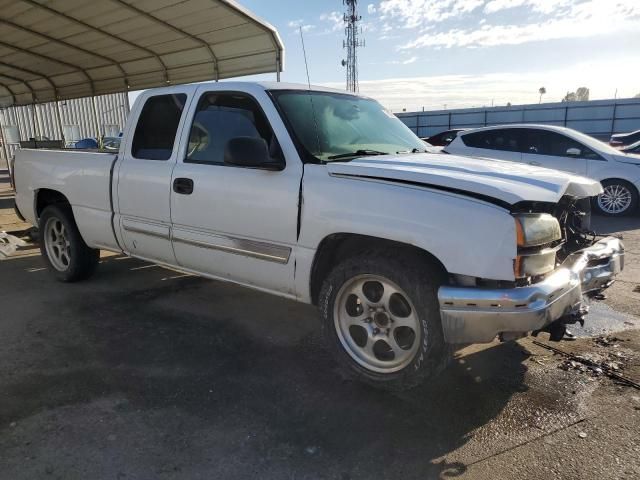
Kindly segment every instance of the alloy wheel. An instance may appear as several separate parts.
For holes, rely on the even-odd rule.
[[[67,234],[68,233],[62,221],[55,217],[48,219],[45,225],[45,246],[47,254],[51,263],[56,270],[63,272],[69,268],[71,260],[71,255],[70,251],[71,247]]]
[[[632,202],[632,193],[627,186],[619,184],[611,184],[604,187],[603,193],[598,196],[597,202],[600,209],[606,213],[618,215],[626,211],[630,206]]]
[[[391,373],[401,370],[412,361],[418,352],[422,336],[418,314],[407,294],[397,285],[383,277],[375,275],[361,275],[348,280],[341,288],[337,295],[334,310],[334,321],[337,334],[344,349],[361,366],[378,373]]]

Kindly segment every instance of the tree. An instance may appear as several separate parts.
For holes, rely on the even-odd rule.
[[[545,87],[541,87],[539,90],[540,97],[539,98],[539,103],[541,103],[542,96],[547,93],[546,89]]]
[[[589,101],[589,89],[585,87],[580,87],[574,92],[568,92],[562,100],[562,102],[585,101]]]
[[[585,87],[581,87],[576,90],[576,93],[577,101],[588,101],[589,99],[589,89]]]

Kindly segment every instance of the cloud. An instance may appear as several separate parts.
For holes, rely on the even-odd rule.
[[[471,12],[484,5],[485,0],[384,0],[380,2],[378,10],[383,21],[397,21],[402,28],[412,28],[421,27],[434,22],[441,22],[450,18]]]
[[[504,10],[525,6],[538,13],[549,14],[560,9],[577,3],[576,0],[491,0],[484,6],[484,12],[489,14],[498,12]]]
[[[425,33],[399,47],[400,50],[429,47],[482,47],[502,45],[513,45],[531,42],[553,40],[568,38],[580,38],[632,31],[637,31],[640,27],[640,0],[592,0],[575,4],[560,16],[555,16],[543,21],[524,24],[496,25],[485,23],[474,29],[452,29],[444,31]],[[525,0],[520,4],[535,4],[540,8],[546,8],[547,3],[543,1]],[[567,7],[567,2],[556,0],[559,9],[562,3]],[[508,0],[492,0],[505,5]],[[510,0],[516,2],[521,0]]]
[[[316,28],[316,26],[312,24],[305,24],[303,19],[295,19],[297,20],[288,21],[287,26],[297,31],[301,28],[303,32],[307,32],[315,28]]]
[[[332,11],[333,12],[325,13],[321,14],[319,18],[322,21],[329,24],[328,32],[334,32],[340,30],[344,28],[344,21],[343,16],[340,12]]]
[[[572,91],[581,86],[589,88],[592,99],[613,98],[616,89],[611,82],[610,73],[619,67],[619,63],[613,60],[602,62],[596,65],[589,63],[570,65],[562,69],[516,73],[507,71],[475,75],[446,75],[364,81],[360,80],[359,85],[360,93],[376,99],[394,111],[400,111],[404,108],[410,111],[442,109],[444,104],[449,108],[460,108],[476,106],[505,105],[509,102],[516,104],[537,103],[539,98],[539,87],[545,85],[547,92],[543,100],[549,102],[560,101],[567,91]],[[617,79],[618,98],[631,97],[639,92],[636,79],[640,76],[640,66],[632,66],[631,71]],[[344,88],[344,84],[335,82],[327,85],[336,88]]]
[[[390,60],[383,63],[389,64],[396,65],[407,65],[415,63],[419,58],[420,57],[414,56],[411,57],[403,60],[397,59],[399,60]]]
[[[367,13],[371,15],[376,13],[377,11],[377,10],[374,4],[368,4],[367,7]]]

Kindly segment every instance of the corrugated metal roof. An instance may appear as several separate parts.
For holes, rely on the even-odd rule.
[[[276,29],[232,0],[0,0],[0,106],[15,105],[74,98],[177,84],[220,79],[252,74],[282,71],[284,48]]]

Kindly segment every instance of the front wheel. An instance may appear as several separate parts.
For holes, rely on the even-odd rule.
[[[596,197],[594,204],[597,210],[600,214],[608,216],[622,216],[630,214],[637,210],[638,204],[638,191],[630,184],[623,180],[612,179],[602,181],[603,193]]]
[[[70,207],[51,205],[44,209],[40,217],[39,226],[40,239],[39,240],[41,253],[49,268],[60,281],[67,282],[78,281],[89,277],[96,269],[99,259],[99,251],[88,247],[82,238],[75,223]]]
[[[437,374],[447,363],[451,356],[450,347],[444,343],[437,296],[437,289],[441,281],[441,276],[437,269],[427,267],[421,262],[403,260],[394,256],[392,252],[372,251],[343,261],[329,275],[323,285],[319,300],[325,338],[332,353],[346,376],[360,380],[377,387],[393,390],[402,390],[414,387]]]

